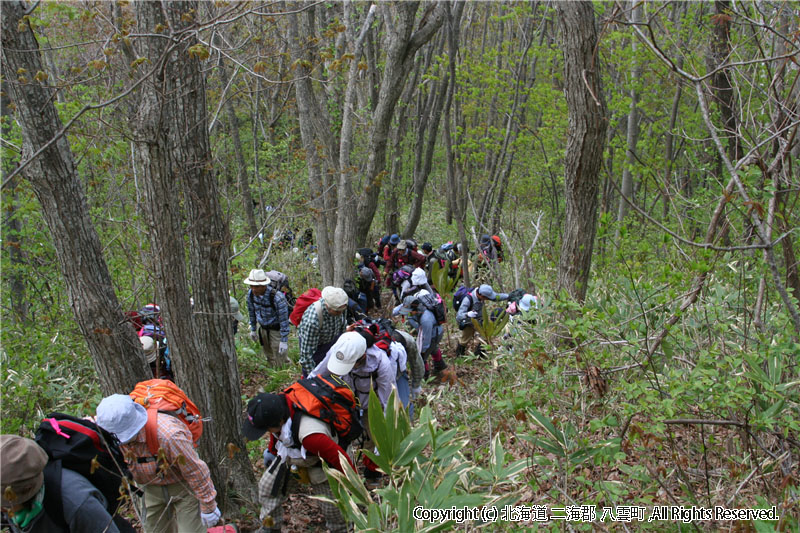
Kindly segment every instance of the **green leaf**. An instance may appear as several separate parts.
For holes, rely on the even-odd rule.
[[[559,443],[559,446],[566,447],[566,440],[564,434],[553,425],[549,418],[545,416],[533,407],[529,407],[528,411],[537,423]]]
[[[419,426],[412,431],[398,446],[398,452],[393,463],[398,466],[405,466],[411,463],[431,441],[427,428],[423,426]]]

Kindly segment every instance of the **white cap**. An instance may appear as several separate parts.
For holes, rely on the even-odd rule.
[[[412,285],[421,285],[427,283],[427,276],[425,272],[422,268],[417,267],[412,273],[411,277],[411,281]]]
[[[156,361],[158,353],[155,345],[155,341],[152,337],[148,336],[141,336],[139,338],[148,363],[152,363]]]
[[[329,353],[331,354],[328,360],[327,367],[332,374],[339,375],[345,375],[350,372],[359,358],[363,356],[366,350],[366,339],[360,334],[356,332],[346,332],[341,335],[330,349]]]
[[[329,309],[336,310],[343,309],[347,306],[349,298],[344,290],[340,288],[329,286],[322,289],[321,295],[326,305]]]

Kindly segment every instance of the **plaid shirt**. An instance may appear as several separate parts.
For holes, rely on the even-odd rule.
[[[319,345],[330,343],[339,337],[346,330],[346,314],[342,313],[337,316],[331,315],[324,304],[324,300],[320,299],[322,314],[322,322],[320,326],[317,310],[317,302],[312,303],[305,311],[298,327],[299,345],[300,354],[299,359],[304,374],[308,375],[313,371],[316,365],[313,359],[313,355]]]
[[[212,513],[217,506],[215,500],[217,494],[207,465],[199,457],[193,446],[191,433],[182,421],[171,415],[159,413],[157,417],[157,432],[159,445],[168,464],[158,468],[159,464],[151,454],[147,445],[145,427],[141,430],[133,440],[121,446],[134,480],[140,485],[170,485],[184,481],[199,500],[201,513]],[[137,462],[139,458],[152,459],[142,463]]]
[[[288,307],[285,296],[280,290],[276,290],[268,287],[266,292],[260,296],[256,296],[252,291],[252,289],[248,291],[246,299],[249,313],[250,327],[251,331],[256,331],[256,323],[268,328],[271,326],[279,325],[280,329],[281,342],[288,342],[288,338],[290,333],[290,325]],[[271,299],[270,292],[274,292],[274,306],[270,303]]]

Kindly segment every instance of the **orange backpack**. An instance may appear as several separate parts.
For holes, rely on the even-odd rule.
[[[146,439],[150,451],[153,455],[157,455],[159,447],[157,436],[157,414],[161,412],[174,416],[181,420],[191,432],[195,448],[203,430],[203,424],[202,417],[198,408],[187,396],[184,391],[171,381],[163,379],[152,379],[138,383],[130,394],[132,399],[146,408],[148,417],[145,427]]]
[[[319,376],[300,380],[283,391],[287,399],[292,405],[296,413],[300,413],[308,415],[330,424],[340,439],[340,444],[345,449],[347,444],[359,437],[362,431],[358,402],[353,392],[347,384],[337,376],[331,376],[324,378]],[[295,444],[300,445],[297,433],[299,429],[299,423],[292,422],[292,430]]]

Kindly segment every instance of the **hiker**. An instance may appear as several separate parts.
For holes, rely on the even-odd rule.
[[[139,338],[147,362],[154,378],[174,380],[174,377],[170,369],[164,354],[166,347],[163,342],[149,336],[143,336]]]
[[[262,269],[253,269],[244,283],[250,287],[246,297],[249,314],[251,340],[261,344],[263,354],[272,367],[278,367],[290,362],[288,355],[288,339],[290,331],[289,312],[286,298],[282,292],[270,286],[271,281]]]
[[[538,300],[537,296],[527,293],[526,293],[516,301],[512,301],[506,308],[506,313],[513,316],[528,312],[532,309],[538,309]],[[508,300],[511,300],[510,295]]]
[[[433,362],[433,368],[434,376],[438,379],[447,366],[443,359],[439,344],[443,334],[443,328],[439,325],[433,312],[423,301],[427,297],[434,297],[435,295],[429,294],[425,290],[413,295],[406,296],[402,304],[393,310],[393,315],[405,315],[409,317],[408,324],[416,331],[417,337],[415,342],[423,361],[425,371],[424,378],[427,379],[430,373],[430,369],[428,361],[429,357]]]
[[[235,336],[238,330],[239,322],[244,322],[245,318],[241,312],[239,304],[237,300],[232,296],[230,296],[229,309],[232,316],[231,323],[232,321],[232,327],[233,333]]]
[[[408,249],[406,240],[400,240],[394,249],[386,260],[385,275],[391,278],[391,273],[405,265],[410,265],[414,267],[423,267],[425,264],[425,256],[415,251]]]
[[[400,344],[406,352],[407,369],[403,373],[398,367],[398,375],[396,379],[398,391],[401,400],[408,410],[409,416],[413,422],[414,408],[412,401],[421,395],[422,389],[422,382],[425,377],[425,365],[418,348],[415,338],[407,332],[393,328],[392,337],[395,342],[392,344],[393,350],[395,344]]]
[[[360,277],[365,277],[364,269],[365,267],[372,272],[374,280],[371,293],[364,293],[367,297],[367,310],[369,311],[371,308],[380,309],[381,305],[380,293],[382,280],[379,266],[386,265],[379,253],[374,253],[370,248],[362,248],[357,251],[355,255],[357,264],[356,267],[359,271]]]
[[[368,410],[370,389],[374,388],[383,408],[385,409],[392,389],[396,386],[396,371],[387,353],[392,338],[388,337],[381,346],[377,345],[378,340],[374,333],[367,333],[364,329],[360,328],[356,330],[344,333],[336,343],[326,354],[324,358],[308,376],[312,377],[318,375],[324,377],[334,374],[343,378],[358,396],[364,411]],[[343,374],[331,370],[330,362],[337,357],[337,345],[354,341],[356,335],[366,339],[366,349],[363,363]]]
[[[486,263],[497,262],[499,258],[498,249],[497,249],[495,240],[488,234],[483,234],[480,239],[479,246],[479,251],[480,253],[478,259]]]
[[[346,329],[346,319],[345,312],[348,306],[348,297],[343,289],[329,286],[322,290],[320,299],[307,307],[298,326],[299,348],[300,353],[299,360],[304,378],[308,376],[313,369],[325,356],[328,350],[336,340]]]
[[[376,285],[379,289],[379,283],[375,278],[374,273],[371,269],[363,266],[359,270],[359,275],[356,280],[356,284],[361,294],[363,294],[365,301],[365,309],[367,313],[380,307],[379,291],[376,299]]]
[[[211,479],[208,467],[199,457],[194,447],[192,434],[181,419],[166,413],[157,412],[157,438],[159,449],[157,458],[150,450],[146,436],[147,410],[127,395],[115,394],[103,399],[97,407],[96,422],[98,426],[117,436],[134,480],[144,492],[144,504],[145,508],[144,529],[147,533],[164,533],[176,529],[181,532],[201,532],[216,524],[222,515],[215,501],[217,494]]]
[[[467,345],[475,335],[475,329],[470,319],[482,320],[483,302],[489,300],[493,301],[500,300],[508,300],[508,294],[503,293],[497,294],[489,284],[482,284],[477,288],[468,292],[460,301],[457,310],[456,321],[461,332],[461,335],[458,341],[457,355],[464,355]],[[476,355],[482,355],[483,351],[482,346],[478,346],[475,351]]]
[[[8,525],[12,533],[57,533],[61,532],[80,533],[94,533],[98,532],[119,533],[121,529],[126,532],[134,531],[132,527],[119,517],[113,518],[107,509],[107,498],[85,477],[70,469],[62,468],[59,483],[49,475],[47,452],[33,440],[15,435],[0,435],[0,478],[2,486],[2,512],[8,516],[8,520],[3,520],[4,525]]]
[[[422,254],[426,256],[426,258],[429,258],[433,252],[432,244],[429,242],[424,242],[421,246]]]
[[[382,249],[382,257],[384,261],[388,261],[390,257],[395,250],[401,239],[398,234],[391,234]]]
[[[373,449],[374,445],[367,425],[370,390],[374,389],[382,408],[385,412],[392,389],[396,389],[397,362],[391,360],[387,352],[392,340],[390,336],[379,336],[379,327],[375,324],[373,329],[363,328],[344,333],[310,375],[323,377],[338,376],[349,385],[358,398],[362,412],[362,417],[368,434],[362,446],[366,449]],[[339,347],[354,344],[361,345],[358,336],[365,340],[365,352],[356,360],[354,365],[342,365],[339,357],[342,351]],[[382,476],[374,463],[365,456],[364,461],[365,468],[364,473],[365,479],[370,486],[376,486]],[[402,362],[404,368],[406,362]]]
[[[472,262],[468,256],[472,254],[467,254],[466,262],[463,261],[464,255],[462,252],[462,246],[460,242],[451,249],[456,258],[451,261],[451,269],[455,272],[452,277],[460,279],[463,278],[463,268],[472,269]]]
[[[412,271],[410,278],[402,282],[400,288],[400,300],[402,301],[406,296],[415,294],[422,290],[426,290],[429,294],[434,292],[428,282],[428,278],[424,269],[417,267]]]
[[[283,521],[282,504],[288,493],[293,491],[298,481],[310,483],[314,494],[332,499],[333,495],[321,464],[322,459],[331,467],[343,472],[342,456],[355,468],[346,451],[349,444],[343,434],[355,435],[352,426],[359,423],[326,409],[317,409],[321,402],[315,402],[305,393],[304,380],[277,394],[260,394],[248,402],[247,413],[242,424],[242,431],[248,440],[257,440],[269,431],[269,445],[264,454],[266,470],[258,482],[258,495],[260,506],[261,533],[280,532]],[[331,364],[336,374],[347,374],[363,355],[367,342],[358,334],[345,333],[335,346],[336,354]],[[335,503],[319,502],[328,528],[332,533],[346,532],[348,528]],[[325,384],[348,392],[350,396],[337,396],[351,400],[351,416],[355,417],[356,404],[351,391],[344,383],[334,378],[322,382],[316,381],[316,385]],[[299,401],[301,393],[306,399],[305,404]],[[311,416],[312,411],[319,416]]]

